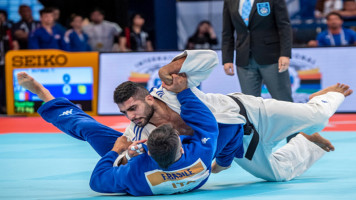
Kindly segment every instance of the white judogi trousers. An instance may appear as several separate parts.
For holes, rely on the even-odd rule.
[[[247,114],[252,124],[254,125],[260,136],[258,145],[254,155],[251,161],[245,158],[239,159],[235,158],[235,162],[247,171],[257,177],[270,181],[288,181],[303,173],[325,154],[324,150],[303,136],[299,134],[288,143],[273,153],[272,150],[281,140],[294,133],[303,132],[310,135],[323,129],[327,124],[329,119],[343,101],[345,97],[341,93],[333,92],[315,97],[305,104],[280,101],[269,99],[263,99],[237,93],[233,95],[241,100],[246,108]],[[246,150],[253,135],[248,136],[244,136],[244,149]]]

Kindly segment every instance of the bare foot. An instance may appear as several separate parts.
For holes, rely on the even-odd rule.
[[[227,167],[223,167],[217,164],[215,160],[211,167],[211,172],[214,173],[218,173],[231,167],[231,165]]]
[[[301,134],[309,140],[317,145],[324,150],[328,152],[336,150],[335,149],[335,148],[331,143],[330,141],[322,137],[319,133],[315,133],[311,135],[307,135],[307,134],[301,132],[300,134]]]
[[[17,77],[19,84],[20,85],[26,89],[37,95],[42,100],[46,102],[50,101],[51,100],[55,98],[50,94],[50,93],[43,85],[38,82],[32,77],[25,72],[19,72],[17,75]]]
[[[312,94],[309,96],[309,100],[317,96],[325,94],[329,92],[338,92],[342,94],[346,97],[352,94],[353,92],[353,91],[348,85],[344,84],[337,83],[337,84],[331,86],[317,92]]]

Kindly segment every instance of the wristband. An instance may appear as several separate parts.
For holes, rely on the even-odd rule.
[[[128,151],[127,150],[125,156],[127,160],[128,161],[132,158],[128,155]]]

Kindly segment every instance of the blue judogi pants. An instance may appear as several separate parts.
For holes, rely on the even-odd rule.
[[[80,140],[87,141],[93,148],[101,157],[103,156],[112,149],[115,143],[117,138],[124,134],[113,129],[101,124],[94,119],[68,100],[65,98],[56,98],[44,104],[39,108],[38,112],[45,121],[51,123],[65,133],[75,138]]]

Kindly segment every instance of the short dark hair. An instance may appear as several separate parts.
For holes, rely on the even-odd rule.
[[[326,15],[326,19],[328,20],[330,16],[334,15],[337,16],[342,20],[343,20],[342,16],[337,12],[331,12]]]
[[[148,138],[147,142],[147,146],[151,156],[158,164],[160,168],[165,169],[163,170],[168,169],[168,167],[174,163],[180,146],[179,143],[180,143],[179,138],[177,134],[175,129],[169,124],[165,124],[158,127],[152,131]]]
[[[51,7],[47,7],[52,10],[52,12],[55,10],[59,10],[59,11],[61,10],[57,7],[53,6]]]
[[[19,10],[23,9],[24,8],[30,8],[30,9],[32,8],[28,5],[26,4],[22,4],[19,6]]]
[[[4,10],[0,10],[0,14],[3,14],[4,15],[6,20],[7,20],[8,15],[6,11]]]
[[[149,94],[148,90],[138,83],[127,81],[122,83],[117,87],[116,88],[114,92],[114,101],[117,105],[118,104],[122,103],[128,100],[129,98],[134,97],[134,99],[139,100],[144,100],[147,95],[149,95]]]
[[[207,25],[212,26],[211,22],[207,20],[203,20],[201,21],[200,21],[193,36],[194,37],[198,37],[199,33],[200,26],[204,24],[209,24]]]
[[[91,14],[95,12],[99,12],[101,15],[105,16],[105,11],[103,9],[96,7],[98,8],[94,8],[91,13]]]
[[[50,8],[45,8],[41,10],[40,11],[40,16],[42,16],[44,14],[53,13],[53,10]]]
[[[141,18],[145,19],[145,18],[142,13],[134,12],[136,13],[131,14],[130,17],[129,25],[132,26],[133,25],[133,21],[136,16],[140,16]]]

